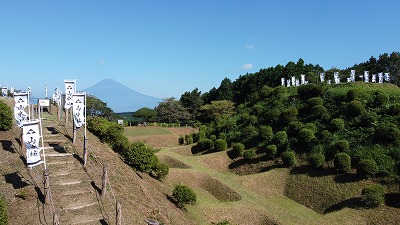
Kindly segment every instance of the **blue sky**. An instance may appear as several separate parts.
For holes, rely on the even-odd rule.
[[[400,51],[400,1],[344,0],[327,1],[321,0],[290,1],[256,0],[241,1],[237,0],[203,0],[199,1],[185,0],[173,1],[137,0],[121,1],[80,0],[51,1],[47,0],[33,1],[5,0],[0,2],[0,84],[26,90],[31,85],[34,96],[44,97],[44,85],[48,85],[50,95],[57,86],[63,89],[63,79],[77,79],[77,89],[83,90],[106,78],[112,78],[128,87],[144,94],[160,98],[178,97],[186,91],[191,91],[197,87],[203,93],[214,87],[218,87],[223,78],[227,77],[234,81],[241,75],[258,71],[278,64],[285,65],[290,61],[296,62],[301,57],[306,63],[319,64],[325,69],[336,67],[342,69],[367,60],[372,56],[378,58],[380,53]]]

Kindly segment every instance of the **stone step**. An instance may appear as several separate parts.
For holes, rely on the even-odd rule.
[[[59,218],[60,224],[109,224],[107,223],[103,223],[107,221],[104,220],[100,210],[97,205],[90,205],[77,209],[62,209],[59,214]]]

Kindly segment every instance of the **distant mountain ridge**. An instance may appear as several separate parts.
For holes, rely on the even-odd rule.
[[[106,103],[108,107],[112,109],[115,113],[126,112],[132,112],[136,111],[141,108],[145,107],[153,109],[162,100],[155,97],[145,95],[133,90],[118,82],[113,79],[105,79],[84,90],[85,91]]]

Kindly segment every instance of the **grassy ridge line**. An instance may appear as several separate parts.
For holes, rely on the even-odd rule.
[[[242,200],[237,203],[239,208],[244,204],[256,205],[261,206],[265,209],[265,213],[271,217],[277,220],[277,222],[285,224],[344,224],[348,223],[352,224],[351,220],[346,220],[349,218],[338,216],[342,213],[331,213],[333,214],[340,214],[337,216],[324,216],[317,213],[316,212],[301,205],[284,196],[267,197],[261,196],[257,193],[246,188],[238,183],[239,176],[229,172],[225,173],[221,173],[206,167],[197,161],[203,156],[187,157],[164,148],[157,154],[168,155],[192,166],[191,171],[198,171],[218,180],[227,185],[242,196]],[[219,203],[207,202],[207,205],[212,205],[217,207],[221,207]],[[230,204],[236,204],[234,203],[223,203],[223,205]],[[200,204],[201,207],[204,207]]]

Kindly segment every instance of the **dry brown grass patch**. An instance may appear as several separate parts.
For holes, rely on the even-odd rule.
[[[157,156],[161,162],[165,163],[168,167],[172,168],[176,168],[187,169],[192,167],[170,156],[166,155],[157,155]]]

